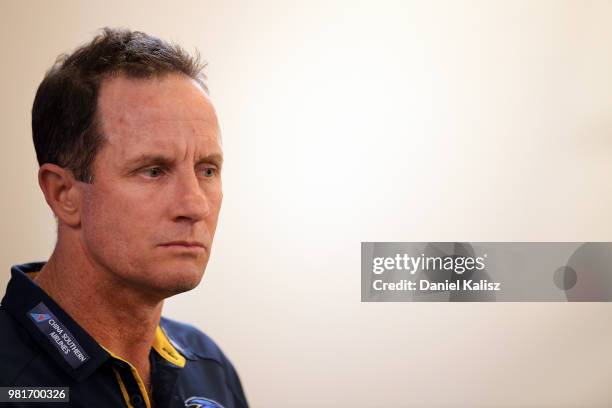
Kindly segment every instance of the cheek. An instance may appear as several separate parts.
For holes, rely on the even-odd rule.
[[[209,192],[211,211],[209,216],[207,222],[208,227],[213,234],[215,232],[222,203],[223,199],[223,193],[219,184],[219,188]]]
[[[103,195],[91,196],[91,198],[84,207],[82,220],[83,238],[87,246],[92,252],[97,253],[101,251],[106,252],[110,252],[114,251],[116,246],[120,246],[122,234],[122,224],[118,212],[113,206],[116,202],[112,200],[107,201]]]
[[[218,212],[220,208],[223,198],[223,193],[221,181],[219,179],[219,182],[210,186],[206,189],[205,193],[210,201],[211,206],[216,210],[212,212]]]
[[[124,198],[116,194],[100,193],[91,196],[84,205],[82,222],[83,236],[85,243],[92,253],[108,260],[117,259],[118,261],[130,258],[130,253],[136,250],[135,246],[143,239],[145,228],[151,223],[143,215],[141,210],[138,215],[136,209]],[[140,240],[134,238],[140,236]]]

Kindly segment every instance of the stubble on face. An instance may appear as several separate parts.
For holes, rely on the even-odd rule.
[[[98,103],[98,121],[105,140],[94,162],[94,183],[83,185],[83,201],[81,231],[81,241],[90,263],[116,283],[161,297],[166,297],[192,289],[199,284],[208,262],[222,200],[221,171],[223,157],[216,114],[210,101],[197,83],[184,76],[172,74],[160,78],[144,79],[131,79],[119,76],[105,80],[101,86]]]

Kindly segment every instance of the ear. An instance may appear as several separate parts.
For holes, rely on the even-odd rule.
[[[38,174],[39,185],[45,197],[46,201],[55,215],[65,224],[71,227],[76,227],[80,226],[81,191],[76,180],[71,171],[54,164],[46,163],[40,167]]]

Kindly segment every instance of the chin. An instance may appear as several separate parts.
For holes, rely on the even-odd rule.
[[[181,261],[183,262],[171,262],[164,265],[153,265],[147,269],[146,275],[139,279],[142,287],[147,287],[151,292],[155,292],[158,297],[165,298],[181,293],[189,291],[197,287],[203,278],[204,272],[206,266],[201,263],[189,262]]]
[[[182,274],[170,285],[174,294],[182,293],[193,289],[197,287],[201,281],[203,276],[203,271],[196,275],[192,275]]]

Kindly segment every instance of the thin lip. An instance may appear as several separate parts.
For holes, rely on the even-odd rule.
[[[178,246],[200,248],[205,248],[205,246],[203,243],[196,241],[172,241],[159,245],[164,247],[171,246]]]

